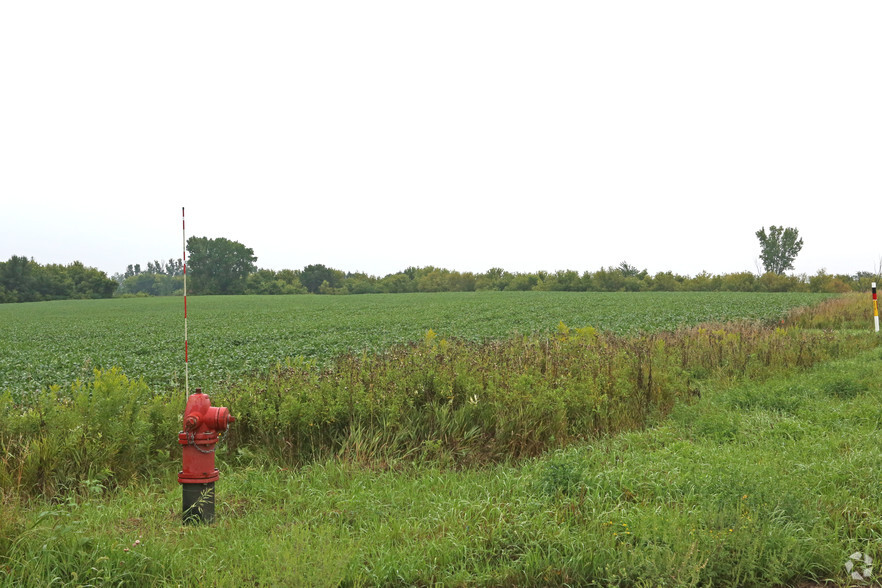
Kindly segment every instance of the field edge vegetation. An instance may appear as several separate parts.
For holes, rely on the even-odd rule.
[[[625,262],[593,271],[560,270],[554,271],[512,272],[496,267],[482,273],[464,272],[431,266],[413,267],[381,277],[359,272],[346,272],[319,264],[306,265],[302,270],[256,269],[254,253],[243,245],[224,239],[211,240],[225,249],[232,248],[227,255],[220,254],[220,246],[213,252],[214,260],[206,257],[207,238],[190,238],[196,250],[190,250],[189,294],[280,295],[312,294],[325,295],[497,291],[639,292],[651,291],[788,292],[840,293],[869,291],[871,281],[882,281],[878,272],[861,271],[854,274],[831,274],[822,268],[813,275],[801,274],[789,275],[768,271],[759,275],[746,271],[718,275],[703,271],[693,276],[664,271],[651,274]],[[13,255],[6,261],[0,261],[0,304],[56,300],[143,296],[179,296],[184,292],[183,260],[151,261],[143,269],[139,264],[129,265],[124,272],[108,277],[106,273],[77,261],[67,265],[41,264],[24,256]]]
[[[857,322],[866,316],[865,302],[852,295],[799,311],[775,327],[752,322],[702,325],[663,332],[623,336],[586,327],[571,328],[560,322],[556,333],[486,341],[443,339],[429,329],[421,342],[393,346],[384,352],[341,355],[328,365],[300,358],[210,393],[216,405],[227,405],[239,421],[224,438],[228,451],[296,466],[331,457],[382,467],[398,462],[423,462],[458,468],[531,457],[576,442],[644,427],[662,420],[677,402],[692,402],[707,382],[755,380],[852,354],[878,345],[878,339],[860,331],[802,328],[832,322],[829,313]],[[133,476],[148,475],[154,466],[176,455],[182,395],[157,394],[141,380],[132,380],[115,368],[95,371],[94,377],[65,388],[53,385],[23,398],[8,391],[0,394],[0,489],[19,495],[53,498],[95,479],[108,488],[123,486]]]
[[[529,458],[494,461],[485,456],[464,470],[449,449],[420,443],[420,451],[356,455],[341,448],[316,455],[300,468],[286,456],[260,450],[262,443],[230,438],[222,453],[224,473],[218,526],[184,529],[179,526],[179,492],[172,476],[132,471],[130,480],[115,480],[112,468],[93,462],[89,475],[55,489],[54,498],[30,496],[25,488],[3,490],[0,536],[0,582],[4,585],[57,584],[254,585],[374,585],[795,586],[807,581],[851,584],[845,564],[854,551],[882,557],[882,502],[878,497],[880,449],[876,438],[882,400],[876,383],[882,375],[878,338],[867,331],[808,330],[801,326],[824,324],[823,309],[800,312],[776,327],[705,325],[682,330],[683,344],[667,342],[672,333],[644,337],[675,352],[653,356],[653,381],[670,368],[688,392],[667,408],[618,434],[596,433]],[[141,384],[111,370],[80,386],[69,402],[82,416],[114,421],[114,415],[102,411],[101,398],[131,399],[127,420],[150,414],[159,421],[177,414]],[[522,363],[537,381],[552,382],[554,348],[616,346],[605,334],[561,325],[557,334],[537,339],[523,338],[499,343],[534,355]],[[453,359],[437,336],[400,350],[415,367],[443,370]],[[146,450],[144,454],[171,467],[167,445]],[[310,375],[331,388],[332,369]],[[363,357],[340,358],[343,366],[362,366]],[[636,363],[612,363],[610,370],[633,370]],[[147,428],[134,430],[136,437],[151,438]],[[56,391],[55,401],[64,403],[67,392]],[[230,405],[240,391],[228,390]],[[838,299],[827,306],[841,313]],[[49,451],[45,442],[31,452]],[[862,326],[866,311],[855,311]]]

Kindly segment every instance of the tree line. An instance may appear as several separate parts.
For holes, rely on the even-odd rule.
[[[749,272],[722,274],[700,273],[694,276],[685,276],[666,271],[651,275],[624,262],[618,266],[583,272],[568,270],[515,273],[494,267],[483,273],[462,272],[434,267],[410,267],[400,272],[380,277],[359,273],[348,273],[319,264],[307,266],[302,270],[256,270],[243,281],[243,294],[282,294],[286,293],[347,294],[433,292],[514,291],[630,292],[655,291],[815,292],[838,293],[870,290],[870,282],[880,280],[876,273],[860,272],[854,275],[830,274],[821,270],[814,276],[777,274],[769,271],[759,275]]]
[[[795,255],[792,249],[784,254],[773,252],[778,258],[765,273],[740,272],[728,274],[700,273],[692,277],[661,271],[653,275],[626,262],[594,271],[561,270],[553,272],[540,271],[527,273],[510,272],[497,267],[482,273],[462,272],[432,266],[407,268],[399,272],[380,277],[360,272],[347,272],[320,264],[312,264],[298,270],[258,269],[253,250],[236,241],[192,237],[187,241],[188,263],[188,292],[195,294],[316,294],[324,295],[428,292],[511,291],[592,291],[607,292],[630,291],[730,291],[753,292],[814,292],[835,293],[869,290],[871,282],[879,278],[875,273],[861,272],[853,275],[829,274],[821,269],[815,276],[783,274]],[[128,295],[157,295],[181,293],[184,277],[168,268],[180,268],[180,260],[148,264],[148,271],[120,277],[120,293]],[[771,234],[781,233],[776,226]]]
[[[96,268],[86,267],[83,263],[76,261],[67,265],[53,264],[42,265],[25,257],[15,255],[5,262],[0,262],[0,303],[46,301],[50,300],[107,298],[112,297],[118,288],[118,283]]]
[[[812,276],[784,274],[803,244],[795,229],[771,226],[768,234],[763,230],[756,232],[761,244],[765,273],[740,272],[728,274],[700,273],[692,277],[668,272],[649,273],[625,262],[593,271],[560,270],[552,272],[513,273],[497,267],[482,273],[462,272],[432,266],[413,267],[381,277],[359,272],[346,272],[320,264],[308,265],[299,270],[258,269],[253,250],[238,242],[223,238],[191,237],[186,242],[188,292],[195,295],[233,294],[318,294],[322,295],[429,292],[514,291],[596,291],[600,292],[681,291],[799,292],[837,293],[869,290],[872,281],[882,281],[877,273],[829,274],[822,269]],[[0,262],[0,302],[19,302],[76,298],[107,298],[113,296],[157,296],[180,295],[184,291],[185,265],[182,259],[148,262],[144,268],[139,264],[132,264],[110,278],[103,272],[76,262],[69,265],[42,265],[23,257],[13,256],[6,262]]]

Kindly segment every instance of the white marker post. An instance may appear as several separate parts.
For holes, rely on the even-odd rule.
[[[875,331],[877,334],[879,331],[879,317],[877,297],[877,289],[876,282],[872,282],[872,294],[874,315]]]
[[[189,397],[189,385],[188,362],[188,344],[187,321],[187,282],[186,259],[186,246],[185,213],[184,207],[182,207],[182,225],[183,247],[183,288],[184,310],[184,352],[185,374],[185,399]]]

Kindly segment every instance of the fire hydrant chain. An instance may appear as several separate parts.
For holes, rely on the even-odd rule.
[[[223,439],[223,436],[219,434],[218,437],[218,441],[214,444],[215,446],[213,449],[209,450],[202,449],[195,441],[195,435],[192,431],[187,433],[188,445],[192,445],[195,449],[201,453],[206,454],[211,454],[216,452],[217,444],[218,446]]]

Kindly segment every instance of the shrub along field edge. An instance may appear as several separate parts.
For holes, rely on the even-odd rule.
[[[318,370],[308,362],[281,367],[264,378],[237,385],[217,396],[219,402],[234,408],[239,422],[227,438],[231,446],[265,447],[285,464],[301,464],[331,456],[372,464],[412,459],[459,467],[530,457],[578,441],[640,428],[664,418],[678,401],[691,401],[699,392],[700,382],[711,380],[761,379],[791,368],[803,368],[878,344],[872,337],[801,329],[797,327],[767,328],[752,324],[708,325],[670,332],[626,337],[599,332],[591,328],[571,329],[561,324],[556,336],[519,338],[483,343],[439,339],[430,331],[422,343],[396,347],[383,354],[342,356],[328,369]]]

